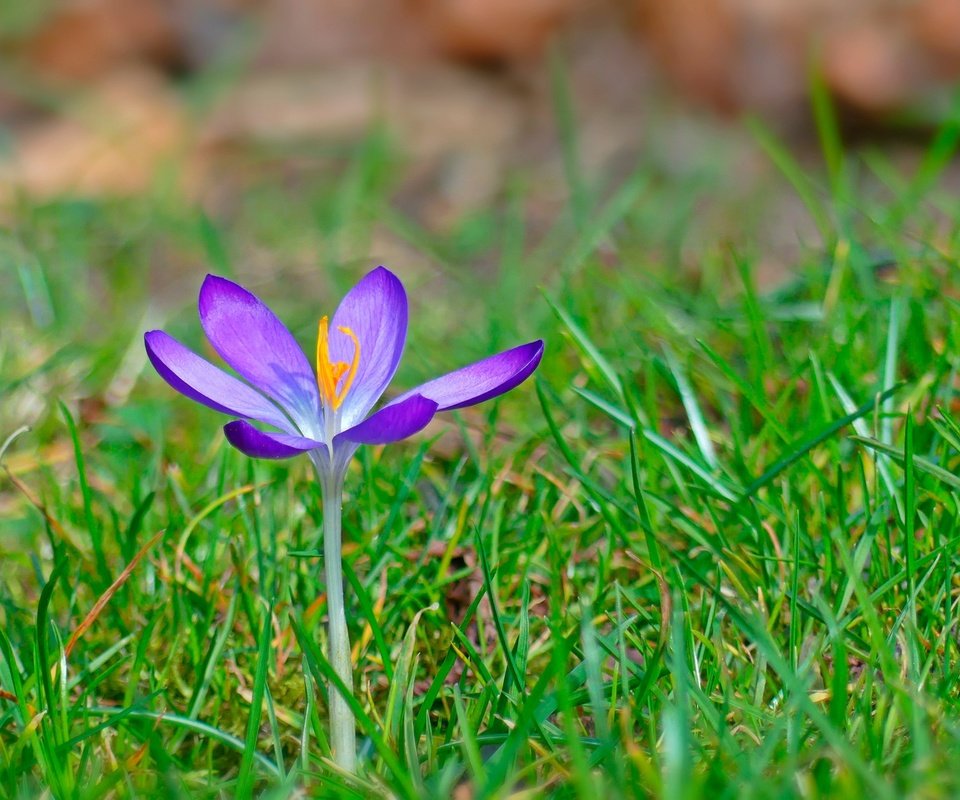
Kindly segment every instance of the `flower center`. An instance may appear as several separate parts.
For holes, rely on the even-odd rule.
[[[317,379],[321,397],[326,405],[335,410],[341,405],[351,386],[359,365],[360,345],[357,337],[351,329],[343,326],[338,327],[339,331],[352,339],[354,346],[352,363],[348,364],[342,361],[331,362],[329,350],[329,331],[328,316],[320,318],[316,353]]]

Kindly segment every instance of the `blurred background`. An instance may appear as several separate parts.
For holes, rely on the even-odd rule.
[[[43,197],[62,195],[128,195],[146,190],[161,170],[180,192],[215,212],[229,212],[230,196],[246,183],[271,177],[298,183],[315,177],[323,147],[359,140],[381,125],[405,160],[402,202],[430,225],[443,226],[501,196],[510,175],[521,172],[535,181],[544,203],[570,188],[561,176],[563,115],[575,115],[577,149],[585,174],[622,173],[643,152],[680,171],[721,153],[740,184],[747,155],[725,151],[725,124],[745,112],[759,113],[782,135],[800,140],[810,132],[809,87],[815,75],[836,100],[845,124],[858,135],[904,136],[934,125],[949,110],[949,86],[960,74],[960,4],[953,0],[501,0],[36,0],[1,4],[0,159],[4,191]]]
[[[412,288],[420,335],[458,347],[457,363],[548,329],[555,321],[539,293],[543,287],[587,316],[633,319],[637,309],[616,310],[617,296],[590,299],[599,279],[631,273],[689,276],[728,268],[730,246],[748,250],[760,285],[775,285],[825,243],[806,202],[775,165],[778,147],[813,175],[825,161],[810,105],[817,96],[833,102],[845,143],[860,143],[868,153],[866,185],[883,183],[920,163],[935,131],[955,114],[954,87],[960,74],[960,2],[948,0],[370,0],[37,0],[0,3],[0,272],[7,343],[0,364],[27,398],[6,403],[3,421],[37,420],[56,394],[116,407],[128,398],[144,364],[140,334],[166,324],[192,344],[198,342],[193,304],[204,272],[228,273],[292,311],[295,332],[311,342],[317,317],[364,271],[381,262],[396,270]],[[450,364],[428,348],[415,349],[401,386]],[[951,166],[943,185],[959,183]],[[300,290],[317,302],[296,304]]]

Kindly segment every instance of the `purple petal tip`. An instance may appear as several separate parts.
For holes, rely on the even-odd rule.
[[[403,439],[420,431],[430,422],[438,407],[436,402],[416,393],[400,402],[384,407],[357,425],[339,434],[334,441],[341,440],[349,441],[357,444],[385,444]]]
[[[419,393],[437,402],[440,411],[459,409],[492,399],[513,389],[529,377],[539,365],[544,351],[544,342],[539,339],[491,356],[427,382],[404,395],[400,399]]]
[[[275,459],[290,458],[315,449],[326,449],[325,445],[318,441],[299,436],[259,430],[243,420],[235,420],[224,425],[224,432],[229,443],[248,456],[256,458]]]

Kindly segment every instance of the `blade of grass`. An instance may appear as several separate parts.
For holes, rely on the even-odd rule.
[[[268,608],[263,610],[263,622],[258,641],[257,661],[252,690],[252,697],[243,752],[236,784],[236,795],[240,798],[252,797],[255,779],[254,770],[254,755],[258,750],[258,743],[264,696],[266,689],[271,642],[272,609]]]
[[[880,403],[898,390],[900,386],[894,386],[871,399],[852,412],[828,425],[819,432],[789,448],[787,453],[779,459],[758,478],[746,487],[738,500],[738,504],[752,497],[761,489],[817,446],[827,440],[848,425],[868,414]]]

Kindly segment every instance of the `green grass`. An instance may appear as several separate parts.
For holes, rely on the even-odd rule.
[[[697,798],[950,797],[960,793],[958,594],[960,590],[960,416],[957,412],[960,204],[937,180],[958,142],[958,124],[944,126],[912,175],[876,151],[844,150],[825,97],[814,103],[827,169],[811,172],[759,124],[753,132],[816,220],[823,244],[798,246],[775,286],[757,285],[759,219],[743,213],[740,227],[706,242],[696,209],[718,189],[707,168],[678,176],[645,159],[619,182],[579,173],[571,107],[556,73],[572,204],[542,236],[528,233],[522,175],[501,206],[473,214],[442,234],[424,228],[392,199],[404,166],[381,131],[351,148],[315,152],[314,171],[293,189],[266,180],[246,188],[229,215],[208,216],[180,201],[166,180],[135,201],[21,201],[0,233],[3,329],[0,333],[0,439],[31,423],[3,455],[0,518],[0,794],[16,798],[289,796],[397,797],[508,796]],[[207,269],[242,278],[276,308],[308,348],[317,318],[381,255],[371,241],[409,255],[390,262],[412,292],[411,341],[395,384],[400,388],[535,335],[548,341],[538,378],[496,403],[454,416],[414,441],[361,451],[348,478],[344,524],[349,616],[358,676],[356,702],[364,759],[360,778],[337,776],[327,761],[323,589],[319,559],[320,499],[306,462],[254,463],[225,446],[219,416],[174,394],[144,364],[142,330],[160,325],[202,349],[193,303]],[[93,619],[90,610],[130,564],[129,573]],[[277,154],[253,152],[268,172]]]

